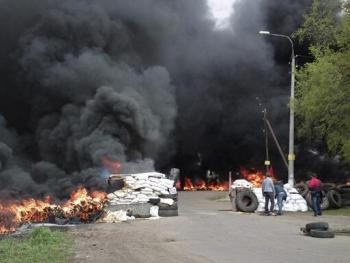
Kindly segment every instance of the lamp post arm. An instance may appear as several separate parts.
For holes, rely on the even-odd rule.
[[[289,41],[291,45],[292,53],[293,58],[294,56],[294,44],[292,40],[289,36],[281,34],[268,33],[270,34],[268,35],[279,37],[287,38]]]

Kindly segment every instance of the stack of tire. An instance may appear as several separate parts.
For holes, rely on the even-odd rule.
[[[305,225],[305,228],[300,229],[307,235],[318,238],[334,238],[335,235],[333,231],[329,229],[329,224],[326,222],[313,222]]]
[[[176,194],[161,195],[158,197],[163,198],[170,198],[174,200],[174,203],[171,205],[164,203],[160,202],[157,204],[159,208],[158,213],[159,216],[161,217],[165,217],[178,216],[178,193],[174,193]]]
[[[258,208],[259,202],[257,197],[253,191],[252,189],[246,188],[239,188],[241,189],[237,189],[236,200],[235,198],[236,206],[237,210],[240,211],[248,213],[252,213],[253,212]]]
[[[342,199],[342,205],[345,206],[350,206],[350,185],[348,184],[341,184],[343,185],[338,185],[337,188]]]
[[[323,210],[330,209],[337,209],[342,207],[343,205],[342,199],[343,201],[343,199],[336,185],[332,183],[325,183],[321,186],[323,187],[322,191],[323,195],[321,206],[322,211]],[[306,183],[302,182],[297,184],[296,183],[295,187],[301,196],[305,199],[307,203],[310,208],[312,207],[311,194],[311,193]],[[350,191],[350,186],[349,189]]]

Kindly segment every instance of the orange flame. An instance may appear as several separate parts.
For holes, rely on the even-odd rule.
[[[216,184],[212,183],[207,183],[203,180],[202,179],[198,179],[193,182],[190,178],[186,177],[185,176],[185,180],[183,188],[179,179],[176,183],[176,187],[178,190],[191,191],[208,191],[206,190],[213,191],[227,191],[229,188],[229,182],[224,182]]]
[[[95,214],[98,212],[103,210],[103,206],[106,200],[107,193],[103,192],[95,191],[90,194],[88,192],[85,188],[80,187],[71,193],[70,198],[68,201],[61,205],[57,204],[51,204],[51,199],[49,196],[44,198],[44,200],[38,200],[31,198],[22,200],[3,203],[0,202],[0,234],[14,232],[21,224],[31,222],[37,223],[47,221],[52,216],[67,219],[75,217],[80,219],[83,222],[87,222],[90,218],[90,216]]]
[[[103,157],[101,161],[102,163],[107,169],[111,174],[116,174],[120,173],[121,163],[119,161],[115,161],[110,159],[106,157]]]
[[[249,170],[245,168],[241,168],[240,171],[241,175],[242,173],[243,178],[251,183],[252,183],[254,188],[260,188],[265,177],[265,175],[263,172],[255,170],[256,169]],[[272,177],[273,179],[273,174]]]

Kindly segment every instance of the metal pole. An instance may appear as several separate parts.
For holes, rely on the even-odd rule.
[[[292,39],[288,36],[280,34],[273,34],[268,31],[259,31],[259,34],[262,34],[274,36],[286,38],[288,39],[291,45],[291,92],[289,104],[290,110],[290,117],[289,138],[289,144],[288,165],[288,184],[292,187],[294,187],[294,162],[295,158],[294,149],[294,103],[295,95],[294,97],[295,90],[294,92],[295,86],[295,62],[294,47]]]
[[[267,125],[266,120],[267,120],[266,116],[267,112],[266,107],[263,112],[264,112],[264,121],[265,137],[265,146],[266,156],[265,160],[266,172],[267,173],[269,172],[270,160],[269,158],[268,137]]]
[[[294,99],[295,99],[294,95],[295,91],[294,92],[295,86],[295,57],[294,52],[293,43],[290,38],[291,45],[292,44],[291,65],[291,86],[290,105],[289,103],[290,111],[290,118],[289,137],[289,141],[288,168],[288,184],[292,187],[294,187],[294,162],[295,158],[294,149]]]

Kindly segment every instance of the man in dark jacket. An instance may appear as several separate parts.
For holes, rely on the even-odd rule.
[[[274,185],[275,189],[275,196],[277,200],[278,210],[277,216],[278,215],[282,215],[283,201],[284,200],[286,200],[287,196],[287,194],[285,190],[284,191],[283,182],[281,181],[276,181]]]

